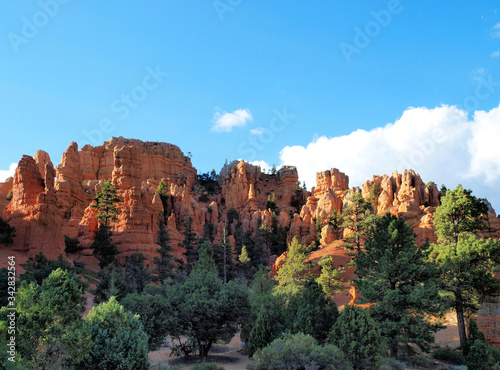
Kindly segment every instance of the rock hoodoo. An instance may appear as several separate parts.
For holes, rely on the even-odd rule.
[[[32,157],[26,155],[20,160],[14,177],[0,184],[0,209],[8,223],[17,229],[12,248],[30,256],[42,252],[50,258],[55,258],[64,251],[64,236],[78,238],[86,255],[91,255],[90,246],[98,226],[94,211],[90,206],[103,181],[111,179],[121,200],[119,220],[113,225],[113,240],[118,246],[121,259],[133,252],[141,252],[151,258],[159,247],[155,244],[159,214],[165,215],[175,255],[182,258],[183,249],[177,245],[183,240],[184,223],[190,216],[193,220],[193,229],[199,236],[207,223],[213,224],[215,242],[221,241],[228,210],[233,209],[237,212],[243,231],[255,233],[261,225],[270,226],[274,222],[288,230],[287,240],[297,237],[301,243],[317,242],[325,252],[342,236],[328,225],[332,214],[346,206],[350,192],[358,191],[366,198],[374,199],[377,214],[391,213],[406,220],[417,234],[417,243],[422,244],[427,238],[433,243],[436,239],[432,218],[442,195],[434,183],[426,183],[412,170],[374,177],[359,188],[349,188],[349,177],[335,168],[317,173],[315,186],[310,192],[300,187],[296,167],[285,166],[270,174],[263,173],[259,167],[242,161],[235,161],[223,167],[219,175],[214,174],[209,188],[203,182],[203,176],[199,176],[190,159],[175,145],[157,142],[146,142],[118,137],[95,147],[88,145],[80,149],[76,143],[71,143],[63,155],[61,163],[54,168],[49,155],[40,150]],[[491,343],[497,343],[498,297],[494,296],[482,307],[479,321]],[[500,221],[491,207],[489,228],[480,236],[500,238]],[[161,181],[170,194],[165,205],[156,190]],[[13,195],[10,201],[6,199],[11,190]],[[270,200],[274,210],[268,209]],[[234,223],[230,232],[234,233]]]

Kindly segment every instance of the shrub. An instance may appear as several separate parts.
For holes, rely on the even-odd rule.
[[[485,341],[479,340],[475,340],[469,348],[469,352],[466,358],[465,362],[468,369],[481,370],[486,370],[491,369],[495,366],[496,362],[491,349]]]
[[[193,370],[224,370],[224,368],[222,367],[220,367],[213,363],[208,363],[204,362],[196,365],[191,368]]]
[[[380,329],[375,321],[372,319],[367,311],[359,307],[347,305],[333,326],[330,335],[330,341],[341,349],[352,362],[355,369],[368,369],[373,368],[378,369],[380,365],[380,357],[385,350],[383,338],[381,336]]]
[[[14,191],[10,190],[7,195],[6,198],[9,202],[13,197],[13,192]]]
[[[433,352],[433,357],[439,360],[451,363],[457,365],[463,365],[465,360],[464,361],[464,356],[460,353],[450,349],[438,349]]]
[[[108,302],[102,303],[92,309],[89,313],[86,319],[87,324],[91,332],[91,337],[94,344],[89,354],[89,358],[85,364],[85,368],[94,369],[148,369],[149,365],[148,354],[148,338],[141,323],[138,315],[134,315],[123,308],[113,296]]]
[[[381,362],[380,370],[406,370],[407,368],[407,364],[394,358],[383,358],[382,357]]]
[[[200,202],[204,202],[205,203],[209,201],[209,199],[207,195],[205,194],[201,194],[198,199]]]
[[[351,363],[339,349],[333,345],[320,346],[312,336],[299,333],[294,335],[287,333],[280,338],[275,340],[269,345],[261,350],[257,351],[254,356],[254,360],[249,364],[248,369],[260,370],[273,369],[348,369],[352,369]]]
[[[65,243],[65,252],[68,253],[74,253],[78,252],[79,248],[79,240],[76,238],[72,238],[70,237],[65,235],[64,237]]]

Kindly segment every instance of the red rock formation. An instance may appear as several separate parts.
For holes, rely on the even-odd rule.
[[[0,215],[4,214],[5,207],[6,208],[10,202],[11,201],[7,199],[7,197],[10,191],[12,191],[14,177],[9,177],[4,183],[0,183]]]
[[[56,203],[54,184],[55,171],[46,152],[38,152],[35,156],[39,162],[29,156],[23,156],[16,170],[13,183],[13,198],[5,210],[4,215],[7,222],[16,229],[16,234],[12,248],[19,251],[27,252],[30,256],[42,252],[50,258],[55,258],[64,251],[64,242],[61,230],[61,221]],[[42,177],[41,170],[44,176]]]
[[[477,321],[479,329],[484,333],[487,341],[492,347],[500,348],[500,294],[496,294],[487,297],[484,303],[482,304],[478,313],[478,317]]]

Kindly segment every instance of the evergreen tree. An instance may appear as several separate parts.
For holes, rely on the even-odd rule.
[[[75,366],[87,356],[91,346],[90,334],[83,324],[81,317],[84,309],[82,284],[74,275],[60,268],[53,271],[43,282],[41,286],[32,281],[28,286],[27,282],[23,281],[16,295],[17,324],[16,329],[17,350],[24,363],[25,368],[59,368]],[[2,310],[2,317],[6,312],[6,306]]]
[[[90,248],[92,249],[94,255],[99,261],[99,265],[101,269],[113,263],[116,257],[119,253],[117,246],[112,241],[112,233],[109,227],[104,224],[100,224],[98,229],[94,238],[94,240]]]
[[[368,369],[380,369],[380,358],[384,353],[384,341],[381,335],[379,327],[366,310],[356,306],[350,305],[346,305],[344,309],[334,324],[330,333],[330,342],[343,351],[353,364],[355,370]]]
[[[13,243],[13,238],[15,235],[15,229],[8,224],[1,216],[0,218],[0,244],[2,244],[9,245]]]
[[[440,314],[443,309],[443,301],[439,294],[439,283],[437,267],[433,264],[428,263],[429,247],[427,243],[420,247],[416,246],[415,235],[410,226],[401,218],[387,214],[376,222],[376,226],[366,241],[364,250],[360,251],[355,259],[357,280],[353,280],[364,301],[375,303],[370,309],[371,316],[379,323],[383,336],[387,339],[390,346],[391,356],[396,357],[398,344],[416,343],[422,350],[428,351],[434,339],[434,334],[441,326],[437,324],[431,324],[428,320],[428,316],[432,314]]]
[[[342,232],[342,226],[344,221],[343,218],[342,212],[334,209],[330,217],[329,223],[329,227],[332,229],[335,239],[338,240],[340,239]]]
[[[110,222],[116,222],[120,213],[120,209],[116,208],[116,204],[121,202],[116,193],[116,188],[112,184],[112,180],[105,180],[101,185],[99,190],[96,195],[95,202],[90,207],[98,211],[96,218],[103,221],[105,226],[108,226]]]
[[[165,224],[164,219],[161,215],[158,222],[158,229],[156,243],[159,247],[156,251],[160,256],[153,256],[153,262],[156,266],[153,272],[155,274],[154,281],[158,281],[163,284],[165,280],[172,275],[172,271],[174,267],[173,261],[172,248],[170,244],[170,236]]]
[[[101,185],[99,190],[96,195],[95,202],[89,207],[96,209],[98,212],[95,217],[103,222],[100,224],[95,236],[93,244],[91,246],[94,255],[99,261],[99,265],[101,269],[115,261],[115,258],[118,254],[118,248],[112,241],[112,234],[110,226],[110,222],[116,222],[121,211],[116,206],[117,203],[121,202],[116,193],[116,189],[112,184],[111,180],[106,180]]]
[[[119,302],[128,294],[133,292],[130,282],[126,274],[125,268],[117,268],[113,265],[108,265],[108,266],[100,270],[98,276],[99,280],[96,284],[95,289],[91,291],[94,295],[93,303],[98,304],[106,302],[112,297],[115,297]]]
[[[173,312],[170,302],[162,296],[158,294],[136,293],[130,293],[121,302],[124,308],[128,311],[138,315],[146,333],[148,336],[148,347],[149,351],[153,351],[159,349],[161,346],[168,333],[167,330],[172,319],[171,316]]]
[[[20,281],[35,282],[41,286],[43,282],[51,273],[59,268],[71,272],[75,278],[76,269],[67,261],[60,254],[57,260],[48,260],[44,254],[41,252],[34,257],[29,257],[28,261],[20,266],[26,271],[20,275]],[[77,279],[79,282],[80,280],[78,277]]]
[[[321,272],[319,277],[316,280],[321,286],[324,292],[329,298],[333,298],[336,292],[340,291],[344,288],[341,283],[343,280],[342,276],[343,272],[343,268],[336,269],[334,265],[332,256],[323,256],[318,263],[321,268]]]
[[[476,320],[472,319],[469,321],[468,330],[468,340],[466,344],[462,349],[463,355],[466,356],[468,355],[470,347],[476,340],[485,341],[486,341],[484,334],[479,330]]]
[[[356,254],[359,253],[364,242],[368,236],[371,228],[376,220],[371,203],[366,201],[365,200],[360,192],[353,192],[351,196],[348,199],[348,203],[343,212],[343,220],[342,228],[347,229],[349,233],[344,238],[345,247],[350,250],[354,250]]]
[[[168,190],[162,180],[160,182],[156,190],[156,193],[158,193],[163,206],[163,215],[165,219],[168,217],[168,201],[170,197],[169,191]]]
[[[258,270],[254,275],[253,281],[250,287],[249,292],[250,309],[248,314],[242,322],[241,333],[241,340],[246,343],[250,342],[250,334],[256,324],[257,318],[261,313],[261,311],[266,311],[265,315],[269,318],[269,322],[272,323],[271,328],[272,330],[270,334],[272,340],[276,339],[289,325],[289,321],[286,315],[285,309],[286,305],[285,297],[282,295],[277,295],[273,294],[273,289],[276,285],[275,281],[269,277],[269,268],[261,265]]]
[[[473,196],[471,190],[463,189],[462,185],[458,185],[454,190],[446,190],[446,196],[441,199],[441,205],[437,208],[433,218],[433,222],[436,227],[436,232],[439,244],[456,244],[461,233],[475,233],[486,228],[486,223],[488,211],[488,207],[484,199],[479,199]]]
[[[268,209],[272,212],[275,213],[278,209],[278,208],[275,201],[275,194],[273,193],[271,194],[269,194],[267,200],[266,205],[266,209]]]
[[[327,299],[321,287],[314,279],[310,279],[305,285],[301,292],[291,298],[287,308],[287,313],[288,320],[291,324],[291,332],[308,334],[315,338],[318,342],[323,343],[327,338],[331,328],[339,314],[336,303],[331,300]]]
[[[463,349],[463,353],[466,358],[466,364],[469,369],[488,370],[494,368],[496,364],[498,367],[497,361],[495,358],[495,350],[487,344],[484,334],[479,329],[475,320],[470,320],[468,330],[468,340],[466,345]]]
[[[251,259],[249,258],[246,246],[243,246],[241,253],[238,258],[239,261],[243,266],[247,266],[251,261]]]
[[[184,248],[184,255],[186,259],[186,269],[188,273],[191,271],[196,261],[198,254],[197,249],[197,245],[196,234],[192,228],[193,218],[189,216],[184,225],[184,230],[183,232],[184,238],[183,242],[179,244],[179,248],[180,247]]]
[[[229,225],[232,224],[234,220],[239,220],[239,215],[235,209],[234,208],[230,208],[227,213],[226,218],[227,216],[228,223]]]
[[[145,332],[138,316],[124,310],[124,309],[113,296],[109,301],[92,308],[86,318],[87,327],[90,329],[93,345],[88,358],[85,362],[85,368],[92,369],[149,369],[148,348],[148,338]]]
[[[174,312],[168,333],[173,337],[172,350],[176,353],[183,351],[188,353],[198,347],[201,358],[205,358],[214,342],[218,340],[229,341],[238,330],[241,317],[245,316],[249,304],[247,295],[245,290],[232,282],[224,284],[217,275],[217,269],[213,259],[213,251],[208,243],[203,243],[199,250],[199,257],[187,280],[182,284],[177,284],[172,287],[167,287],[165,295],[170,301]]]
[[[304,247],[299,243],[297,238],[294,237],[291,243],[281,266],[279,269],[275,278],[278,284],[274,290],[279,294],[284,294],[288,296],[292,296],[300,291],[305,283],[309,279],[309,275],[307,272],[311,267],[311,263],[307,259],[312,247]]]
[[[431,259],[439,265],[445,290],[452,294],[453,306],[456,312],[461,346],[466,347],[467,339],[465,328],[465,314],[477,312],[478,306],[481,301],[486,295],[498,290],[498,284],[493,275],[500,261],[500,241],[478,239],[475,234],[486,227],[485,220],[488,208],[484,200],[475,198],[469,190],[464,190],[460,184],[456,189],[447,191],[446,196],[442,197],[442,204],[437,208],[433,220],[438,238],[438,243],[432,247]]]
[[[126,272],[128,277],[131,290],[138,293],[142,293],[147,284],[152,280],[150,270],[148,266],[144,266],[144,262],[147,261],[147,257],[141,253],[135,252],[126,258]]]
[[[250,333],[247,345],[247,354],[251,358],[256,351],[265,347],[273,341],[276,337],[270,321],[269,315],[267,310],[262,306],[258,315],[254,325]]]

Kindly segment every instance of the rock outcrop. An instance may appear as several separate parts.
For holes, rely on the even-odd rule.
[[[12,248],[19,251],[28,252],[32,255],[42,252],[50,258],[54,258],[64,251],[64,243],[54,185],[55,170],[47,153],[40,151],[35,154],[35,159],[29,156],[23,156],[17,167],[12,185],[13,197],[4,212],[6,221],[17,230]]]
[[[183,239],[184,224],[189,218],[193,218],[193,230],[200,236],[208,222],[213,225],[215,242],[220,242],[227,222],[227,211],[232,208],[236,211],[243,230],[254,234],[263,225],[270,226],[274,219],[279,226],[288,228],[287,240],[297,237],[302,244],[319,243],[320,250],[311,255],[311,259],[317,259],[324,255],[333,255],[343,265],[349,259],[339,240],[342,236],[341,230],[332,228],[330,223],[333,212],[339,212],[346,206],[350,193],[359,191],[365,199],[373,199],[378,216],[389,212],[406,220],[417,234],[417,244],[437,241],[432,218],[442,195],[433,182],[426,183],[412,170],[374,177],[359,188],[349,188],[349,177],[335,168],[317,173],[315,187],[309,192],[299,187],[298,174],[295,167],[284,166],[272,174],[264,174],[259,167],[242,161],[235,161],[223,167],[217,179],[212,179],[212,189],[202,184],[190,160],[177,146],[165,143],[140,141],[118,137],[95,147],[88,145],[79,150],[77,143],[71,143],[63,155],[61,163],[55,169],[47,152],[37,151],[33,157],[23,156],[16,169],[15,176],[0,184],[0,210],[6,219],[17,231],[11,248],[29,256],[42,252],[50,258],[55,258],[64,251],[64,235],[79,239],[83,255],[92,255],[90,248],[97,227],[96,211],[90,207],[104,180],[111,180],[121,201],[118,206],[121,211],[117,222],[113,224],[113,240],[118,246],[121,259],[134,252],[142,252],[152,259],[158,247],[155,243],[159,216],[165,217],[175,256],[181,259],[183,251],[179,244]],[[500,302],[498,296],[491,296],[482,306],[478,322],[490,342],[498,346],[500,336],[498,327]],[[500,238],[500,222],[494,209],[490,207],[489,227],[479,236]],[[156,191],[162,181],[169,194],[167,201],[161,199]],[[285,254],[270,258],[276,271],[285,258]],[[234,234],[236,222],[229,225],[230,234]],[[10,201],[5,198],[12,189],[12,197]],[[235,238],[231,235],[228,240],[234,244]],[[274,210],[267,209],[269,204],[275,206]]]

